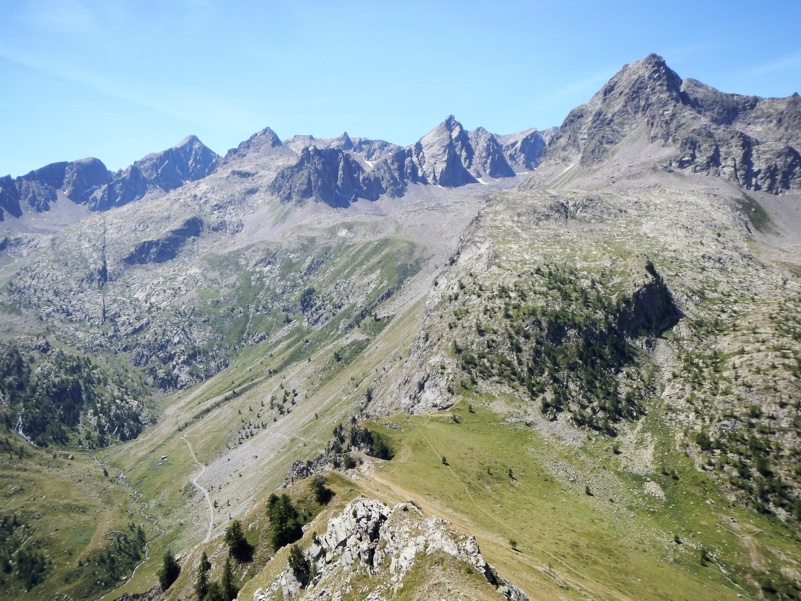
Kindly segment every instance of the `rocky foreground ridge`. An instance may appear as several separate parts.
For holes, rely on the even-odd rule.
[[[414,504],[402,503],[392,508],[377,501],[363,497],[350,502],[340,515],[330,520],[325,534],[318,536],[303,554],[309,573],[287,567],[269,587],[257,591],[253,600],[264,601],[287,598],[304,599],[339,599],[352,591],[359,576],[367,576],[370,583],[370,600],[393,599],[407,585],[412,584],[418,593],[429,589],[431,596],[447,594],[448,598],[463,598],[465,582],[450,579],[446,570],[430,570],[411,574],[416,565],[429,563],[435,555],[444,554],[453,558],[470,574],[479,576],[495,588],[498,594],[513,601],[525,601],[529,598],[521,591],[508,583],[487,564],[474,537],[456,532],[448,522],[436,517],[426,517]],[[492,589],[487,587],[484,594]]]

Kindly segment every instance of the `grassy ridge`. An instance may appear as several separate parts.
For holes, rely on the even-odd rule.
[[[661,431],[656,417],[648,418],[649,436],[658,436],[654,456],[662,467],[649,477],[632,472],[624,452],[616,454],[609,440],[596,436],[578,448],[545,439],[523,423],[508,423],[476,404],[470,412],[461,403],[452,413],[426,417],[396,416],[382,432],[400,449],[395,459],[376,470],[376,480],[408,495],[478,537],[487,560],[529,593],[555,598],[567,588],[574,595],[588,594],[596,598],[661,599],[669,591],[678,599],[730,599],[786,580],[774,565],[801,557],[799,541],[783,523],[726,501],[706,477],[695,471],[690,460],[669,450],[668,430]]]

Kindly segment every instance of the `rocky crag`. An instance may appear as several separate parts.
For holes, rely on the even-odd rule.
[[[381,196],[402,197],[411,184],[430,185],[452,188],[500,178],[511,178],[536,167],[546,145],[541,133],[533,130],[510,136],[497,136],[481,128],[468,132],[452,115],[413,145],[404,148],[390,143],[359,138],[351,139],[346,133],[335,139],[316,140],[310,136],[296,136],[285,143],[301,155],[299,161],[281,171],[270,186],[270,192],[285,202],[298,202],[314,198],[336,207],[344,207],[359,199],[376,200]]]
[[[521,591],[507,582],[489,566],[480,551],[475,538],[458,533],[443,519],[425,516],[414,504],[404,503],[390,507],[372,499],[360,498],[348,504],[340,515],[330,520],[325,533],[317,537],[303,554],[302,567],[287,567],[275,582],[254,594],[254,600],[267,601],[289,597],[300,599],[339,599],[353,592],[357,580],[367,577],[370,591],[369,598],[375,601],[395,598],[404,587],[413,587],[417,594],[444,595],[451,599],[504,597],[513,601],[525,601],[529,598]],[[442,554],[454,559],[462,571],[460,579],[441,567],[433,575],[421,567],[435,561],[443,567]],[[482,581],[490,586],[473,588]]]

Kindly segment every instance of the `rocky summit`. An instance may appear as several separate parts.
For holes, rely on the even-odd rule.
[[[549,154],[561,164],[578,163],[585,168],[602,163],[618,145],[641,138],[650,143],[657,142],[672,151],[655,165],[661,169],[720,176],[747,190],[763,190],[774,193],[798,189],[801,184],[801,163],[799,129],[801,122],[801,99],[797,94],[783,99],[767,99],[723,93],[692,79],[682,80],[659,56],[651,55],[645,59],[625,67],[602,88],[588,103],[571,111],[550,146]]]
[[[55,163],[21,177],[0,179],[0,450],[3,454],[0,523],[0,590],[7,599],[431,599],[798,599],[801,595],[801,305],[801,222],[798,217],[801,133],[798,96],[768,99],[725,93],[675,73],[660,56],[652,55],[624,67],[557,128],[503,135],[465,128],[451,115],[409,147],[344,134],[327,140],[301,134],[283,140],[268,127],[219,157],[193,137],[111,174],[98,159]]]

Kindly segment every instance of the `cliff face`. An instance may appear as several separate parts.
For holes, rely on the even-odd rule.
[[[628,339],[640,336],[658,336],[675,326],[683,315],[677,307],[670,291],[661,277],[656,271],[652,263],[648,262],[646,266],[646,278],[636,289],[630,299],[624,302],[618,314],[618,327]]]

